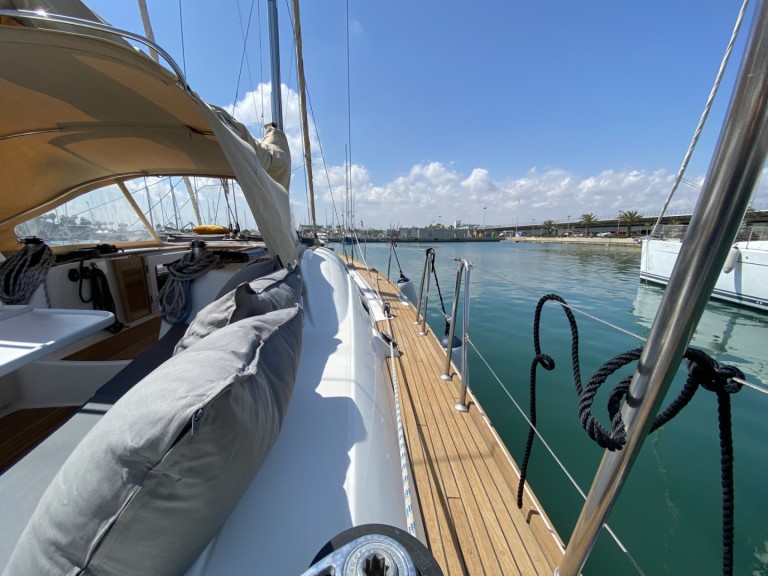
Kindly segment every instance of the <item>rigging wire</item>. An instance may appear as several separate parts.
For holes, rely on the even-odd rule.
[[[247,51],[244,47],[245,65],[248,76],[249,83],[251,90],[250,92],[253,108],[258,117],[259,114],[259,109],[256,102],[255,94],[256,90],[254,86],[250,63]],[[240,5],[240,1],[238,0],[237,8],[241,34],[244,46],[247,47],[247,33],[243,26],[241,10]],[[258,15],[257,18],[257,23],[259,30],[259,42],[261,45],[261,29],[260,6],[260,2],[257,6]],[[264,132],[263,111],[263,90],[261,90],[262,94],[262,103],[260,129],[260,137],[263,137]],[[253,7],[253,2],[251,8],[251,14]],[[250,21],[250,14],[249,16],[249,23]]]
[[[243,68],[246,56],[247,43],[250,30],[251,22],[255,0],[252,0],[245,32],[245,38],[244,36],[243,46],[236,87],[235,98],[234,98],[232,111],[233,115],[239,94],[239,90]],[[238,16],[241,18],[239,7],[239,2],[238,5]],[[242,18],[241,20],[241,30],[242,28]]]
[[[293,173],[295,170],[304,169],[305,198],[307,213],[307,221],[312,223],[311,212],[311,204],[309,196],[309,173],[307,169],[307,160],[292,170]],[[289,70],[289,79],[292,72],[293,59],[293,55],[296,54],[296,60],[298,60],[298,53],[296,29],[294,23],[293,13],[287,0],[285,0],[286,6],[290,16],[289,21],[291,26],[292,36],[292,50],[291,67]],[[300,135],[304,143],[304,123],[299,121],[300,129]],[[298,64],[297,67],[297,91],[302,88],[298,85]],[[305,78],[305,94],[307,93],[306,82]],[[306,158],[306,149],[303,156]],[[300,103],[300,95],[299,100]]]
[[[740,10],[729,42],[724,55],[717,75],[715,81],[708,98],[693,137],[669,194],[666,199],[659,216],[652,229],[651,235],[653,236],[659,226],[673,196],[683,178],[684,174],[697,143],[712,106],[713,102],[718,90],[737,37],[742,24],[749,0],[744,0]]]
[[[187,74],[186,66],[185,47],[184,27],[183,22],[182,4],[182,0],[179,0],[178,3],[179,14],[180,32],[181,39],[182,57],[182,64],[185,78]]]
[[[348,218],[351,222],[351,229],[354,230],[354,204],[351,178],[352,174],[352,134],[351,111],[351,83],[350,60],[350,29],[349,6],[349,0],[346,0],[346,62],[347,84],[347,112],[348,134],[348,142],[349,150],[348,154],[349,162],[348,170],[349,174],[349,189],[348,193],[349,199],[349,209]]]
[[[264,88],[266,84],[264,81],[263,65],[264,57],[262,23],[260,7],[260,1],[257,5],[257,16],[259,36],[259,77],[261,101],[261,114],[260,116],[261,120],[260,124],[261,136],[263,139],[265,127],[264,126],[265,122],[264,117],[265,104],[264,99]]]
[[[313,124],[317,138],[318,146],[323,166],[323,170],[325,174],[329,190],[334,215],[337,222],[340,222],[339,214],[334,195],[326,162],[321,140],[319,135],[319,131],[316,122],[310,94],[308,86],[307,87],[307,99]]]

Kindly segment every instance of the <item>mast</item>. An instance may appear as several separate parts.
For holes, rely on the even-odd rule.
[[[298,85],[300,108],[302,120],[305,164],[307,172],[307,178],[311,209],[311,218],[313,237],[316,233],[316,217],[310,143],[307,114],[306,97],[306,87],[304,73],[302,46],[302,40],[300,19],[299,0],[293,0],[294,29],[296,48]]]
[[[561,564],[554,573],[560,576],[574,576],[580,573],[632,467],[678,367],[719,275],[748,206],[768,153],[768,3],[762,1],[757,4],[751,30],[730,104],[701,194],[663,298],[631,383],[622,414],[625,423],[627,442],[621,451],[605,452]]]
[[[281,91],[279,52],[279,42],[278,17],[276,0],[268,0],[269,33],[270,39],[271,71],[271,80],[272,84],[271,97],[273,122],[279,130],[283,130],[283,121]]]

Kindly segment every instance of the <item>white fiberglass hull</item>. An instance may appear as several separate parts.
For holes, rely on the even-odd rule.
[[[734,245],[732,256],[728,261],[732,266],[727,265],[720,275],[712,293],[712,298],[768,312],[768,241],[752,242],[739,242]],[[641,279],[651,283],[667,285],[682,245],[680,241],[660,240],[643,240],[640,275]]]

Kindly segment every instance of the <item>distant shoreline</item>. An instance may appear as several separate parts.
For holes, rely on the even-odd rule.
[[[584,237],[534,237],[524,236],[522,237],[511,237],[504,240],[506,242],[537,243],[581,244],[584,245],[593,245],[613,247],[636,248],[642,248],[642,242],[635,242],[630,238],[604,237],[592,237],[588,238]]]
[[[505,239],[499,236],[491,237],[462,237],[452,238],[454,237],[438,238],[367,238],[362,236],[357,239],[360,244],[367,242],[372,243],[389,243],[394,240],[397,243],[445,243],[468,242],[500,242]],[[341,243],[335,239],[328,242],[330,243]]]

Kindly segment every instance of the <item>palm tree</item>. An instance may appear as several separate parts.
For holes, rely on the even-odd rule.
[[[555,222],[552,220],[545,220],[542,224],[542,228],[544,229],[546,237],[547,236],[551,236],[552,233],[556,226]]]
[[[586,236],[589,237],[589,233],[590,227],[594,225],[597,221],[597,216],[591,212],[586,214],[582,214],[579,223],[586,228]]]
[[[623,223],[627,226],[627,237],[631,236],[631,227],[638,224],[642,222],[643,218],[641,214],[634,210],[629,211],[622,211],[618,220]]]

